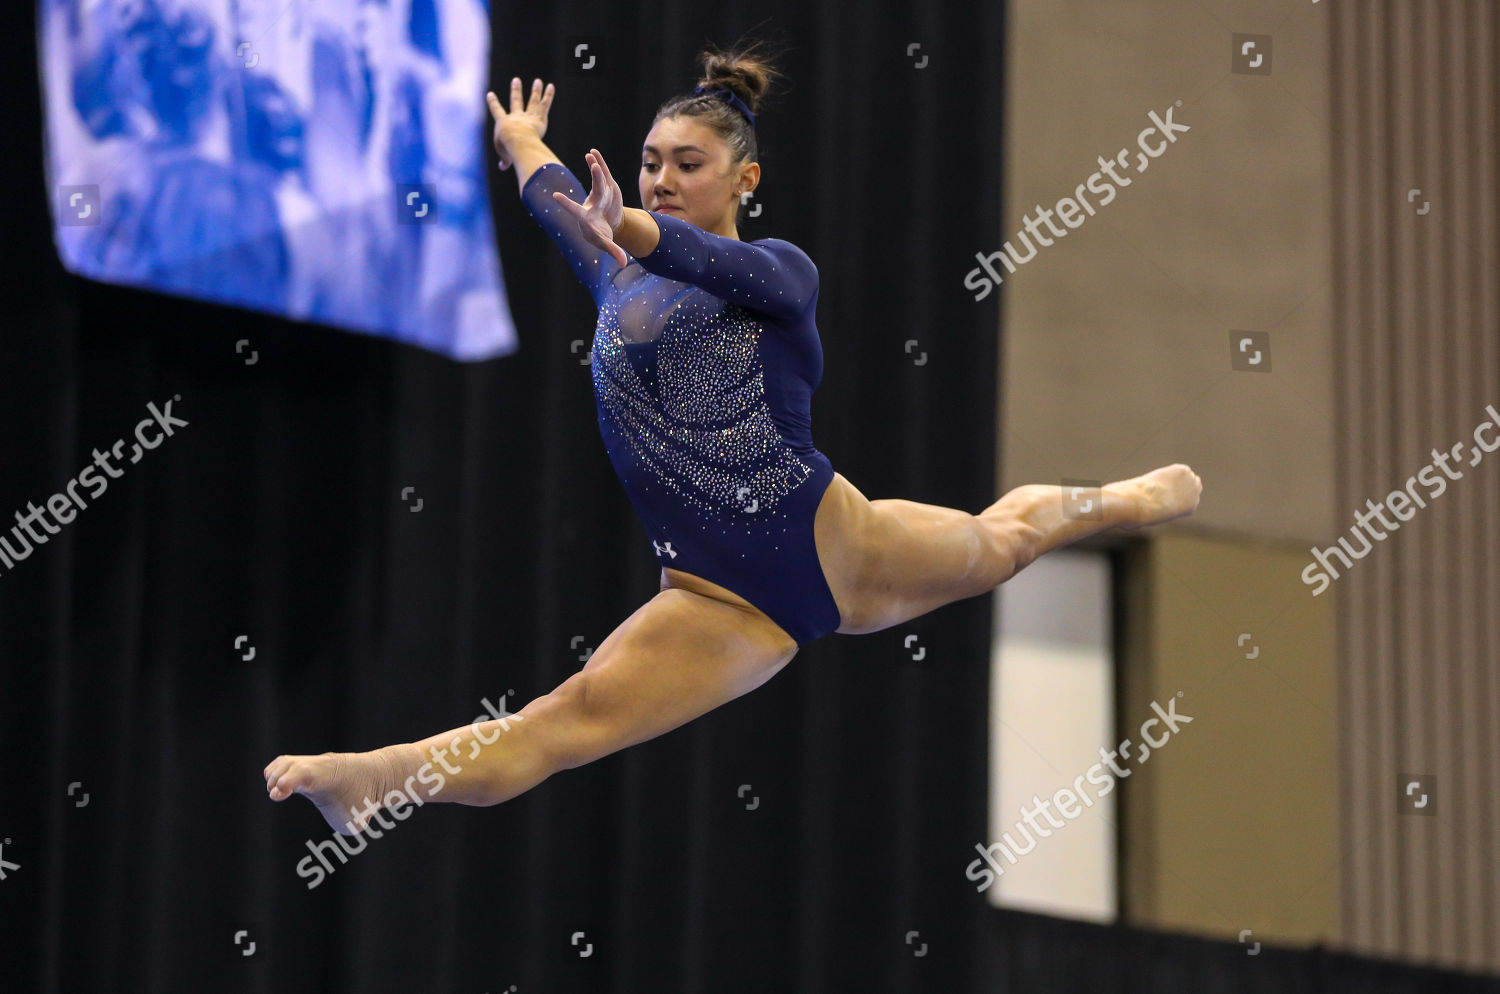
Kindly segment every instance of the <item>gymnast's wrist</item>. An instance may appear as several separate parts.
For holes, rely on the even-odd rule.
[[[655,248],[660,239],[660,230],[654,218],[645,210],[627,207],[622,210],[621,221],[613,233],[613,240],[629,255],[638,259],[650,254]]]

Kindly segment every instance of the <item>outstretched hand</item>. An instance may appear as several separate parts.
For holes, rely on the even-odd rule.
[[[585,158],[590,166],[592,188],[583,204],[578,204],[560,191],[553,191],[552,197],[574,216],[585,239],[591,244],[607,252],[623,267],[629,263],[629,256],[613,239],[623,220],[623,195],[598,150],[592,148]]]
[[[518,134],[533,134],[540,140],[547,130],[549,112],[555,93],[553,84],[547,83],[544,90],[541,78],[534,79],[529,102],[523,99],[521,77],[512,77],[510,96],[511,107],[508,113],[493,90],[486,93],[486,99],[494,121],[493,143],[499,158],[499,169],[508,170],[514,161],[509,148],[510,136]]]

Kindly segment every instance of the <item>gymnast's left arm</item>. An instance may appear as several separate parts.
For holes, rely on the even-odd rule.
[[[763,239],[759,245],[710,233],[681,218],[627,207],[613,239],[650,273],[694,285],[737,304],[787,321],[800,315],[813,305],[818,291],[818,272],[812,260],[798,247],[781,239]]]

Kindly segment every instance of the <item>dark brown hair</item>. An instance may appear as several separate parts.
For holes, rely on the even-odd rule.
[[[771,83],[782,75],[772,65],[773,57],[758,54],[761,43],[755,42],[739,49],[724,51],[711,47],[700,52],[701,75],[695,85],[716,89],[728,89],[747,105],[759,122],[759,105],[770,89]],[[717,94],[707,93],[695,95],[691,93],[670,98],[659,108],[652,122],[652,126],[665,118],[687,116],[701,120],[723,140],[730,149],[732,168],[758,160],[759,148],[755,130],[743,114]],[[745,206],[742,201],[738,220],[742,220]]]

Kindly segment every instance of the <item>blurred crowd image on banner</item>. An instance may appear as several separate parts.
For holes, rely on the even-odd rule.
[[[512,353],[515,337],[496,251],[485,175],[489,14],[486,0],[41,0],[39,39],[46,120],[46,153],[57,251],[67,269],[83,276],[390,337],[464,361]]]

